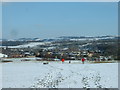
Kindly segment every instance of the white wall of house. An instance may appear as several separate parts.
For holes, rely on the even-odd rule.
[[[0,58],[7,57],[9,57],[7,55],[0,53]]]

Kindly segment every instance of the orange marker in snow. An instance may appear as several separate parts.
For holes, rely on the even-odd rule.
[[[61,61],[64,62],[66,60],[62,59]]]
[[[85,60],[83,57],[82,60],[83,65]]]

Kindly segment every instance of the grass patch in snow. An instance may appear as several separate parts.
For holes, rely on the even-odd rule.
[[[12,62],[14,61],[7,60],[5,61],[0,61],[3,63]]]

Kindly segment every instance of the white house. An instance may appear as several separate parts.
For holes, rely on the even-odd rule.
[[[9,57],[7,55],[0,53],[0,58],[7,57]]]

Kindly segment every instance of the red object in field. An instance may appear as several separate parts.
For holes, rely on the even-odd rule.
[[[82,58],[82,62],[86,61],[84,60],[86,59]]]
[[[62,59],[61,61],[64,62],[66,60]]]

